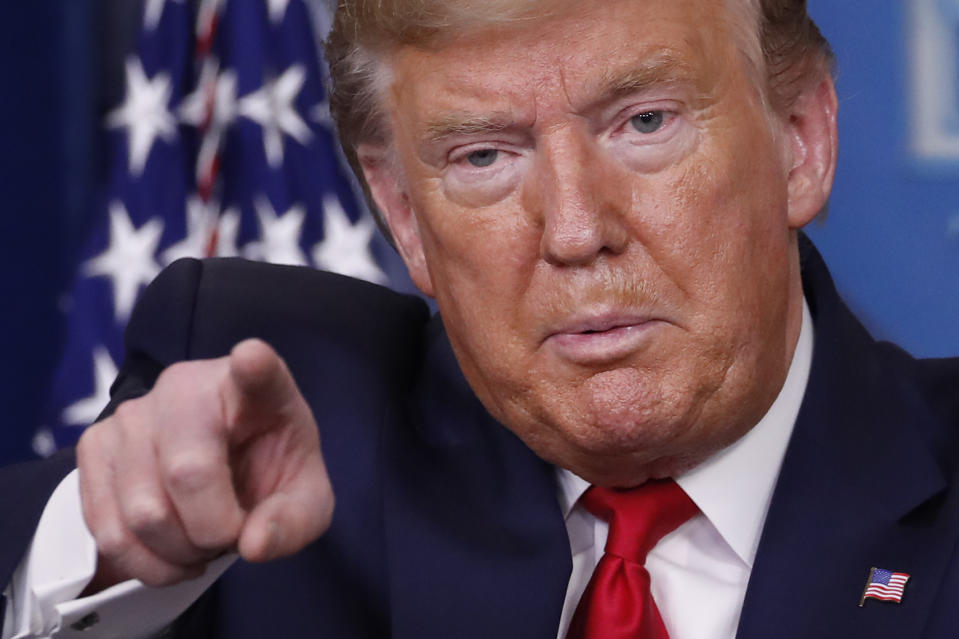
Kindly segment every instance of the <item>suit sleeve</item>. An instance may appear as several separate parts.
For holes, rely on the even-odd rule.
[[[203,270],[203,262],[193,259],[184,259],[176,262],[161,273],[146,289],[134,310],[125,335],[125,360],[111,389],[111,400],[98,419],[110,415],[122,401],[141,396],[148,392],[164,368],[174,362],[186,359],[190,357],[191,337],[198,289]]]

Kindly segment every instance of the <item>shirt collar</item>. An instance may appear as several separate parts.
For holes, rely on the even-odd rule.
[[[757,551],[761,533],[786,449],[797,418],[808,380],[811,364],[814,339],[812,317],[804,299],[801,331],[784,385],[776,399],[760,422],[738,440],[693,469],[676,478],[676,482],[680,485],[737,555],[751,568]],[[558,468],[559,500],[565,517],[569,516],[577,501],[591,484],[567,470]]]

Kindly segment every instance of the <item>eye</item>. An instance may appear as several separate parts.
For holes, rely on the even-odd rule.
[[[498,159],[499,151],[495,149],[481,149],[469,153],[466,157],[467,161],[473,166],[479,168],[485,168],[490,166]]]
[[[651,111],[635,115],[630,120],[631,125],[639,132],[645,134],[651,134],[656,132],[663,126],[665,118],[663,111]]]

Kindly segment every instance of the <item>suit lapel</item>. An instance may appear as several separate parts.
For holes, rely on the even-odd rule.
[[[390,416],[384,435],[384,498],[393,638],[449,637],[466,638],[514,637],[555,639],[571,565],[569,545],[557,500],[553,471],[509,431],[494,421],[475,397],[460,372],[438,319],[430,325],[429,348],[408,412]]]
[[[737,636],[742,639],[830,636],[847,638],[881,636],[920,637],[957,537],[957,507],[922,433],[934,432],[934,419],[911,383],[909,358],[889,347],[878,347],[842,304],[817,253],[806,258],[803,284],[816,322],[815,349],[809,385],[773,497],[749,585]],[[868,600],[862,609],[858,606],[871,566],[912,574],[901,604]]]

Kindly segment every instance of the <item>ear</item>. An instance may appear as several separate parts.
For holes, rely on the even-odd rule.
[[[416,217],[410,205],[399,163],[390,149],[377,145],[360,145],[356,151],[369,189],[377,207],[384,217],[399,251],[407,267],[413,282],[426,296],[434,297],[434,291],[430,275],[427,267],[423,245]]]
[[[788,220],[790,228],[798,229],[806,225],[826,206],[832,187],[838,151],[837,116],[837,99],[832,77],[826,76],[820,83],[803,92],[789,111],[785,129],[790,147],[791,166],[788,178],[788,191],[789,201]]]

